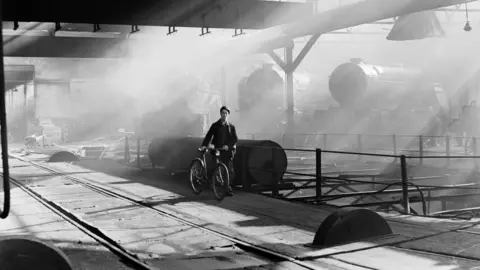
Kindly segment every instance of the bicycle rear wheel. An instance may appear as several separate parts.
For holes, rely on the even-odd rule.
[[[219,201],[223,200],[223,199],[227,194],[229,182],[229,173],[228,169],[226,165],[222,163],[219,163],[215,168],[212,174],[212,179],[211,184],[212,188],[215,198]]]
[[[199,159],[194,159],[191,164],[190,166],[189,173],[189,179],[192,190],[194,194],[199,194],[203,191],[202,188],[202,183],[204,176],[204,172],[205,168],[202,161]]]

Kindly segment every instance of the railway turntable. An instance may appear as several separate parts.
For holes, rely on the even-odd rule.
[[[171,269],[186,261],[185,254],[195,254],[212,259],[214,253],[220,254],[227,249],[244,254],[250,259],[237,269],[444,269],[470,269],[480,266],[480,259],[474,249],[480,242],[478,220],[431,218],[410,215],[368,212],[376,217],[360,219],[352,218],[359,209],[348,210],[343,214],[333,207],[308,205],[284,201],[256,194],[241,192],[221,202],[217,202],[208,195],[193,196],[186,183],[163,176],[160,182],[155,171],[143,171],[106,160],[99,161],[83,160],[76,164],[58,163],[37,163],[33,155],[18,159],[13,155],[11,161],[24,166],[12,169],[12,176],[46,199],[56,203],[119,244],[133,255],[137,252],[160,257],[155,266]],[[328,225],[332,220],[338,224],[343,223],[344,231],[354,241],[341,241],[334,238],[336,226]],[[324,244],[313,241],[322,231],[324,235]],[[379,231],[388,228],[384,235],[368,232],[369,227]],[[208,256],[197,252],[209,249],[213,251]],[[44,177],[33,180],[30,175],[41,175],[43,171]],[[229,256],[217,255],[218,261]],[[57,181],[50,176],[57,175]]]

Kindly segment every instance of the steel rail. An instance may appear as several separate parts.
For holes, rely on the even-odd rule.
[[[324,268],[302,261],[295,258],[255,244],[230,236],[226,234],[203,226],[183,218],[178,217],[176,212],[162,208],[162,210],[147,204],[111,190],[107,188],[81,179],[53,169],[33,161],[27,160],[17,156],[10,154],[11,157],[21,161],[26,162],[36,167],[47,171],[53,174],[61,175],[62,177],[99,193],[128,202],[134,205],[149,209],[163,216],[165,216],[186,225],[199,229],[235,243],[239,247],[249,252],[268,258],[290,262],[311,270],[319,270]],[[42,201],[46,199],[42,197]]]

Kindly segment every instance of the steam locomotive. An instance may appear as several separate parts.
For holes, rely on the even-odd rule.
[[[418,134],[422,128],[426,126],[426,121],[434,115],[440,115],[447,119],[450,105],[443,86],[430,78],[421,69],[367,64],[360,59],[353,59],[335,68],[328,79],[305,73],[294,73],[296,131],[310,133],[322,132],[333,133],[405,133]],[[239,129],[249,133],[283,133],[285,123],[285,73],[275,65],[265,64],[241,78],[237,88],[238,110],[232,117]],[[155,133],[159,135],[159,129],[176,133],[203,133],[208,126],[207,112],[221,106],[218,93],[214,95],[216,102],[191,106],[192,102],[200,100],[193,94],[199,92],[214,92],[213,89],[198,89],[200,84],[194,83],[195,87],[185,90],[184,95],[179,95],[177,101],[162,107],[157,111],[146,114],[142,117],[140,129],[147,133]],[[196,108],[206,108],[200,113]]]
[[[353,59],[349,62],[341,64],[333,70],[327,84],[320,78],[308,74],[296,73],[294,76],[296,125],[306,132],[352,132],[352,126],[357,133],[376,133],[396,133],[400,131],[418,134],[419,130],[426,125],[425,122],[434,115],[440,115],[443,120],[448,114],[450,105],[444,89],[442,85],[429,78],[423,70],[398,66],[383,66],[367,64],[360,59]],[[268,119],[277,121],[283,117],[285,109],[284,88],[284,74],[273,66],[264,65],[240,82],[238,93],[240,111],[248,118],[256,121],[266,123]],[[410,127],[406,129],[400,123],[408,123]],[[417,120],[413,122],[405,119],[412,119]]]

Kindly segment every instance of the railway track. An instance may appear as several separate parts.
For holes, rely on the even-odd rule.
[[[213,236],[219,237],[232,243],[237,247],[247,252],[266,259],[272,262],[282,262],[286,261],[302,267],[305,269],[323,269],[317,266],[265,248],[230,236],[180,217],[174,211],[151,206],[145,203],[116,192],[105,186],[90,183],[80,178],[57,171],[45,165],[32,161],[27,160],[17,156],[11,155],[10,157],[30,165],[36,168],[55,176],[59,176],[96,193],[109,197],[121,200],[131,205],[145,209],[157,215],[171,219],[193,228],[199,229]],[[83,220],[73,213],[52,200],[41,194],[14,177],[11,177],[11,183],[20,188],[39,201],[64,219],[90,236],[121,258],[126,265],[135,269],[159,269],[149,264],[105,234],[100,229],[86,221]]]
[[[265,259],[265,265],[272,266],[280,262],[287,262],[290,264],[296,264],[297,268],[302,269],[386,269],[389,268],[377,267],[363,261],[356,261],[350,258],[337,257],[342,254],[346,255],[351,252],[355,252],[355,250],[337,251],[325,256],[332,256],[336,263],[330,265],[331,260],[326,264],[320,265],[314,260],[324,256],[324,255],[317,257],[299,256],[301,257],[289,256],[252,243],[248,241],[240,240],[214,229],[205,228],[208,224],[201,225],[200,222],[192,222],[189,216],[184,216],[187,218],[178,217],[181,213],[176,211],[157,206],[153,207],[142,202],[111,190],[110,185],[94,184],[87,180],[61,172],[50,167],[39,163],[26,160],[21,158],[17,158],[19,167],[30,167],[37,170],[36,175],[46,171],[50,175],[60,176],[56,178],[67,179],[73,183],[92,192],[104,196],[108,196],[120,200],[149,212],[156,216],[174,220],[190,227],[202,230],[212,238],[219,237],[233,243],[245,251]],[[61,206],[58,201],[62,200],[53,199],[49,195],[45,196],[27,186],[19,180],[13,180],[13,184],[19,186],[30,193],[34,197],[52,207],[58,212],[62,214],[67,221],[79,227],[120,257],[130,267],[136,269],[158,269],[160,268],[150,265],[125,245],[118,244],[115,240],[101,232],[99,228],[105,228],[101,226],[96,227],[84,221]],[[394,239],[391,245],[400,250],[414,250],[414,248],[404,247],[400,245],[459,230],[467,230],[475,224],[468,224],[460,227],[434,232],[430,235],[425,235],[417,237],[408,237],[403,240]],[[457,260],[472,260],[479,261],[475,258],[465,257],[451,254]],[[427,253],[431,256],[440,256],[440,253],[422,249],[421,253]],[[241,267],[233,269],[251,269],[248,267]],[[284,269],[283,267],[277,268],[273,267],[269,269]],[[67,194],[61,194],[61,197],[70,196]],[[167,266],[160,269],[172,269]],[[50,183],[46,189],[50,190],[51,185]],[[29,175],[33,175],[32,170]]]

